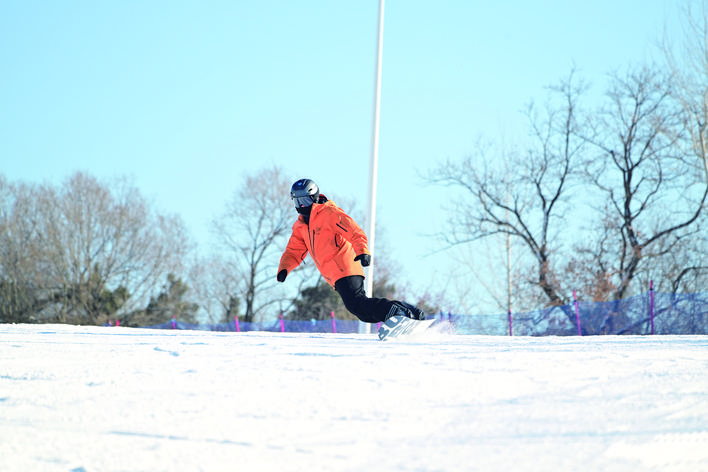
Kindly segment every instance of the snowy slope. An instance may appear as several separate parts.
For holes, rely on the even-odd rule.
[[[430,471],[708,471],[708,336],[525,338],[435,335],[403,342],[381,343],[372,335],[191,332],[49,325],[0,325],[0,471],[311,471],[324,470],[347,471],[407,470]]]

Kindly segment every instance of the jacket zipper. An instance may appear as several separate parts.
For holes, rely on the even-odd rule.
[[[317,261],[316,257],[315,256],[315,232],[313,229],[310,234],[311,252],[311,253],[313,260]],[[309,226],[308,224],[308,228],[309,230]]]

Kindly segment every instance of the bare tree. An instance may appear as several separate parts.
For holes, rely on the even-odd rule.
[[[612,255],[605,261],[612,266],[606,270],[616,275],[615,289],[612,298],[621,299],[627,295],[642,261],[658,258],[676,250],[690,238],[705,207],[708,185],[697,181],[690,169],[695,168],[690,157],[683,154],[679,145],[683,131],[680,111],[671,98],[669,80],[653,69],[643,68],[623,76],[615,74],[607,94],[608,104],[595,115],[592,121],[592,134],[585,137],[598,153],[593,154],[586,164],[587,174],[605,202],[604,227],[607,237],[603,238],[603,253]],[[609,332],[615,332],[616,326],[609,326]]]
[[[542,291],[549,305],[564,305],[567,301],[554,271],[553,257],[560,244],[557,237],[565,228],[563,217],[575,169],[574,165],[583,144],[576,136],[578,132],[576,117],[577,103],[585,87],[582,83],[576,83],[573,72],[568,79],[552,89],[553,95],[563,99],[560,105],[548,105],[541,116],[532,103],[527,110],[533,143],[524,155],[509,155],[503,166],[494,166],[500,159],[483,147],[460,163],[446,162],[433,173],[432,180],[439,184],[460,189],[463,195],[451,213],[450,223],[451,231],[443,237],[449,245],[458,245],[500,235],[507,235],[521,242],[535,269],[532,284]]]
[[[704,292],[706,288],[708,269],[708,240],[706,236],[705,215],[700,218],[704,221],[702,225],[692,225],[690,230],[685,230],[677,235],[673,235],[656,242],[656,247],[652,252],[662,256],[652,260],[648,271],[642,282],[642,286],[647,287],[650,281],[654,281],[656,290],[671,293],[691,293]]]
[[[245,305],[243,320],[247,322],[254,322],[265,308],[278,301],[277,297],[268,294],[274,289],[276,269],[296,215],[289,197],[291,179],[285,177],[283,170],[277,167],[272,167],[244,177],[243,181],[227,203],[225,213],[213,223],[216,236],[228,254],[224,254],[225,263],[238,287],[238,294]]]
[[[28,187],[18,186],[12,215],[2,219],[12,224],[3,228],[3,236],[9,247],[14,248],[15,259],[19,260],[18,247],[24,247],[22,268],[14,271],[16,281],[24,281],[32,290],[32,319],[39,321],[78,323],[102,323],[110,316],[135,310],[146,303],[150,295],[169,272],[179,272],[182,258],[189,246],[184,226],[179,218],[152,213],[137,189],[126,179],[119,179],[111,184],[105,184],[84,173],[75,173],[59,187],[48,185]],[[23,276],[21,270],[30,271],[32,276]]]
[[[36,242],[36,230],[32,216],[34,211],[33,206],[37,198],[35,189],[27,185],[10,183],[4,176],[0,174],[0,322],[30,322],[35,319],[34,315],[40,308],[40,301],[36,294],[42,286],[41,271],[38,264],[41,259]]]
[[[234,316],[240,315],[239,300],[238,279],[227,266],[225,258],[214,254],[206,257],[201,257],[193,261],[190,266],[189,280],[201,309],[203,317],[211,323],[232,322]]]
[[[701,0],[699,5],[694,1],[684,1],[683,8],[682,35],[679,44],[673,44],[667,35],[663,40],[662,48],[671,73],[671,79],[675,85],[671,92],[681,105],[681,117],[684,127],[688,132],[688,145],[684,147],[684,154],[697,156],[697,163],[703,168],[705,180],[708,180],[708,6],[705,0]]]

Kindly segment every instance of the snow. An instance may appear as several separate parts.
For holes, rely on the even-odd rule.
[[[504,337],[433,334],[383,344],[372,334],[230,333],[52,325],[0,325],[0,470],[5,471],[326,471],[554,471],[708,471],[708,336],[602,337]]]

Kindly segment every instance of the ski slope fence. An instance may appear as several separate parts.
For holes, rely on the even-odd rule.
[[[489,315],[467,315],[441,312],[433,316],[441,323],[446,323],[450,331],[458,334],[531,336],[554,335],[564,336],[573,335],[632,334],[636,335],[657,334],[708,334],[708,292],[692,294],[656,293],[652,290],[644,294],[612,302],[589,302],[575,301],[569,305],[558,306],[530,312]],[[332,320],[294,321],[281,317],[275,321],[255,323],[239,322],[237,318],[232,322],[216,324],[190,324],[174,319],[164,324],[146,327],[154,329],[177,329],[238,332],[253,331],[324,333],[357,333],[359,329],[359,320],[337,320],[332,313]]]

